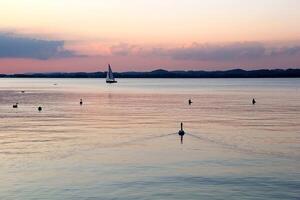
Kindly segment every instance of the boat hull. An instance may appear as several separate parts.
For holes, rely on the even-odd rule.
[[[117,81],[110,80],[106,80],[106,83],[111,83],[109,84],[113,83],[117,83]]]

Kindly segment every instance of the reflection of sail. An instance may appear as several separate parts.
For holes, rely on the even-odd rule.
[[[114,78],[113,76],[113,72],[112,72],[110,64],[108,66],[108,70],[106,78],[106,82],[109,83],[116,83],[117,82]]]

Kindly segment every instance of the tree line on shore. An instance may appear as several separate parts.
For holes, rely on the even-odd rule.
[[[115,72],[114,75],[117,78],[293,78],[300,77],[300,68],[293,69],[271,69],[249,70],[235,69],[231,70],[221,71],[169,71],[161,69],[156,70],[148,72]],[[54,72],[52,73],[43,73],[9,74],[0,74],[0,78],[106,78],[106,72]]]

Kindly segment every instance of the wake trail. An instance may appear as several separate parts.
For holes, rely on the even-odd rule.
[[[271,156],[281,158],[294,159],[298,161],[300,160],[300,158],[296,156],[290,156],[283,153],[277,152],[270,152],[257,150],[248,148],[244,148],[236,144],[230,144],[223,141],[213,139],[203,136],[205,134],[201,134],[185,133],[188,135],[199,140],[215,144],[216,145],[220,146],[223,148],[224,148],[239,152],[253,155]]]
[[[116,147],[120,146],[129,145],[135,144],[141,142],[150,141],[148,140],[153,140],[166,137],[178,134],[176,133],[172,133],[168,134],[164,134],[155,136],[150,136],[139,138],[133,139],[128,141],[115,144],[113,144],[105,147]]]

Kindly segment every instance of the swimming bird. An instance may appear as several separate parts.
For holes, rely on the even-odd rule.
[[[18,103],[14,104],[13,103],[13,108],[18,108]]]
[[[25,93],[24,89],[23,91],[22,89],[21,93]]]
[[[256,103],[256,101],[253,97],[252,104],[255,105]]]
[[[80,105],[84,104],[83,103],[83,100],[81,98],[80,100]]]
[[[185,133],[183,129],[183,124],[181,121],[181,128],[178,133],[178,134],[181,138],[181,144],[183,144],[183,137],[185,134]]]
[[[38,108],[39,113],[40,112],[42,111],[42,107],[40,105]]]
[[[189,105],[191,105],[193,103],[191,99],[188,100]]]

